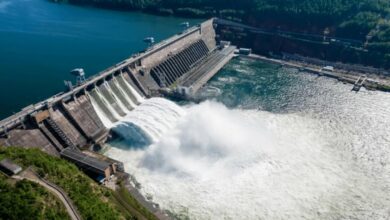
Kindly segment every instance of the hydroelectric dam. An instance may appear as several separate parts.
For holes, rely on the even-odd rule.
[[[219,46],[213,18],[200,24],[190,28],[170,38],[149,47],[146,51],[136,54],[84,81],[73,87],[69,87],[68,91],[57,94],[43,101],[26,107],[19,112],[5,119],[0,122],[0,146],[37,147],[50,154],[72,159],[72,154],[71,150],[82,154],[80,150],[87,149],[91,150],[105,142],[110,134],[110,130],[114,124],[121,121],[134,111],[142,112],[141,117],[146,119],[130,118],[126,120],[135,124],[153,139],[158,137],[159,131],[148,129],[148,120],[160,120],[157,118],[153,118],[148,111],[170,111],[174,114],[179,112],[169,101],[156,97],[161,96],[164,91],[176,91],[181,94],[193,94],[222,68],[234,55],[235,47],[229,45]],[[77,160],[77,154],[73,159]]]

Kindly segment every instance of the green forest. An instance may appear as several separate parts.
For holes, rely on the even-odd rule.
[[[144,12],[167,16],[176,16],[196,18],[202,18],[219,17],[239,22],[260,28],[272,30],[290,31],[298,33],[324,35],[325,34],[330,38],[335,37],[360,42],[369,53],[358,55],[355,60],[372,60],[367,63],[380,67],[387,67],[390,60],[390,1],[386,0],[279,0],[243,0],[239,1],[233,0],[52,0],[55,1],[64,1],[74,4],[91,5],[99,7],[110,8],[121,10],[140,10]],[[312,51],[313,54],[318,53],[318,51]],[[358,51],[352,53],[361,53]]]
[[[0,199],[0,219],[14,220],[33,219],[40,219],[44,220],[49,219],[56,219],[60,220],[65,219],[70,219],[67,214],[63,205],[58,199],[42,187],[35,183],[24,180],[17,182],[8,180],[5,176],[0,174],[0,190],[1,194]]]
[[[323,33],[324,29],[328,28],[332,34],[345,37],[358,39],[365,38],[368,33],[379,25],[380,30],[375,34],[374,41],[385,41],[389,39],[390,23],[385,18],[390,12],[390,2],[387,0],[315,0],[243,0],[239,1],[233,0],[67,0],[71,3],[84,4],[90,4],[103,7],[110,7],[125,10],[143,10],[147,12],[152,12],[164,15],[173,15],[204,18],[216,16],[230,19],[261,27],[278,27],[290,30],[298,30],[312,32]]]
[[[82,172],[73,164],[62,159],[51,156],[37,149],[26,149],[15,147],[0,147],[0,161],[4,158],[9,158],[24,168],[31,167],[41,176],[60,187],[65,191],[76,206],[83,219],[137,219],[141,218],[146,219],[154,219],[156,218],[137,202],[127,191],[123,189],[119,192],[113,191],[101,186],[96,183]],[[62,204],[51,194],[43,188],[35,183],[23,180],[13,184],[11,180],[0,173],[0,219],[67,219],[68,217]]]

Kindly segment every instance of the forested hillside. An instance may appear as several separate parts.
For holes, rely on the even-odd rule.
[[[382,40],[384,36],[390,29],[389,23],[383,20],[390,11],[390,1],[386,0],[296,0],[243,0],[239,1],[233,0],[67,0],[71,3],[86,4],[92,4],[97,6],[117,8],[124,10],[143,10],[168,15],[175,15],[194,17],[206,17],[217,16],[224,17],[258,26],[274,28],[275,27],[291,30],[291,29],[322,33],[325,28],[329,28],[332,33],[342,36],[353,38],[365,38],[370,31],[375,28],[378,23],[383,23],[384,26],[377,40]]]
[[[68,1],[74,4],[86,4],[123,10],[140,10],[151,13],[163,15],[171,15],[189,17],[205,18],[212,17],[220,17],[262,28],[270,30],[291,31],[301,33],[306,33],[322,35],[324,34],[331,38],[336,37],[359,41],[363,44],[366,49],[376,52],[375,58],[379,52],[383,55],[383,60],[380,61],[381,65],[390,60],[390,0],[243,0],[239,1],[235,0],[57,0],[60,1]]]

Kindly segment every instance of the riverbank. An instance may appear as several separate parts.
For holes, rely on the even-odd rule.
[[[359,73],[354,71],[350,71],[343,69],[335,69],[332,71],[324,71],[323,66],[319,66],[311,63],[304,62],[300,62],[296,60],[280,59],[271,58],[259,55],[253,54],[248,55],[239,55],[242,57],[257,60],[259,60],[280,65],[282,66],[286,66],[299,69],[300,71],[313,73],[321,76],[325,76],[336,79],[343,82],[347,83],[354,84],[362,77],[367,77],[362,86],[369,90],[378,90],[388,92],[390,92],[390,77],[381,75],[371,74],[373,73],[367,74]]]

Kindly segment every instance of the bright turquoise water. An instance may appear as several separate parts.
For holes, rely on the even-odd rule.
[[[139,13],[113,11],[84,7],[79,7],[66,4],[57,4],[42,0],[0,0],[0,109],[0,118],[3,118],[15,112],[28,105],[41,100],[63,90],[63,80],[73,79],[69,72],[72,68],[83,67],[88,75],[92,75],[118,62],[134,53],[144,49],[146,45],[142,42],[146,36],[154,36],[157,41],[164,39],[180,31],[180,24],[185,20],[177,18],[152,16]],[[196,24],[198,20],[190,20],[190,24]]]

